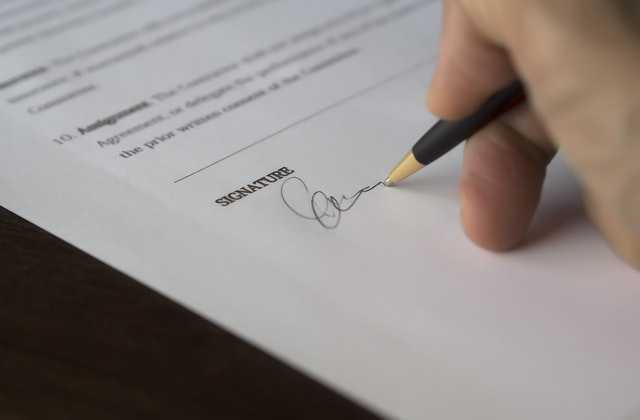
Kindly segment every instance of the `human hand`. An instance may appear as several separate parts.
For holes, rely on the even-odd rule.
[[[529,93],[529,104],[511,113],[474,136],[466,145],[461,186],[462,220],[467,235],[480,246],[494,250],[505,250],[515,247],[524,239],[538,204],[546,169],[557,148],[561,149],[583,185],[587,211],[617,252],[631,264],[640,266],[640,1],[629,0],[444,0],[444,25],[439,63],[429,93],[428,101],[430,110],[441,118],[458,119],[471,113],[490,95],[517,77],[524,81]]]

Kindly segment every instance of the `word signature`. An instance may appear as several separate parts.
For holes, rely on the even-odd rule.
[[[362,188],[352,195],[343,195],[339,198],[319,190],[311,193],[306,183],[300,177],[290,177],[283,182],[280,189],[282,201],[289,210],[299,217],[308,220],[317,221],[323,228],[331,230],[339,226],[343,214],[353,209],[356,204],[364,194],[370,192],[385,184],[381,181],[373,185]]]

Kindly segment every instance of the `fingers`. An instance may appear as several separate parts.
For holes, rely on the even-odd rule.
[[[528,138],[541,139],[546,137],[539,124],[533,119],[529,111],[521,111],[485,129],[467,143],[461,185],[462,220],[467,235],[480,246],[494,250],[506,250],[518,245],[525,237],[539,201],[547,165],[554,150],[543,140],[537,147],[516,130],[525,133]],[[506,52],[479,32],[457,0],[446,0],[444,6],[444,24],[439,63],[429,91],[428,104],[433,113],[445,119],[459,119],[475,111],[492,94],[512,81],[516,77]]]
[[[547,165],[553,155],[553,150],[541,141],[537,144],[524,137],[510,123],[517,120],[515,124],[529,133],[542,132],[533,119],[529,110],[523,110],[517,115],[491,125],[472,138],[466,145],[461,185],[462,222],[466,233],[470,239],[480,246],[495,251],[502,251],[510,249],[521,243],[526,235],[539,202]]]
[[[444,4],[443,30],[439,62],[428,95],[428,105],[431,112],[444,119],[458,119],[470,114],[492,94],[512,81],[516,76],[505,52],[479,33],[473,23],[467,16],[457,0],[446,0]]]
[[[537,121],[527,109],[510,115],[510,117],[488,127],[468,142],[466,146],[461,187],[462,221],[467,235],[480,246],[494,250],[505,250],[515,247],[524,239],[539,202],[547,165],[554,151],[546,139],[546,134]],[[442,118],[453,119],[461,118],[473,112],[492,94],[512,81],[516,76],[508,55],[485,30],[481,32],[475,22],[468,17],[459,0],[445,0],[443,30],[439,63],[429,91],[428,102],[431,111]],[[539,140],[537,144],[530,139]]]

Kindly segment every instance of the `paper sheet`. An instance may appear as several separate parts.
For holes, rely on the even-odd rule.
[[[299,0],[98,0],[14,1],[0,4],[0,128],[0,204],[216,322],[385,415],[416,419],[623,419],[640,407],[640,283],[636,274],[617,259],[579,213],[579,189],[561,163],[554,165],[529,246],[503,257],[478,250],[465,239],[458,222],[457,181],[461,152],[454,152],[399,188],[378,188],[364,194],[333,230],[324,229],[318,221],[298,217],[282,202],[282,187],[291,204],[309,217],[314,211],[295,175],[310,188],[340,197],[376,183],[435,119],[424,110],[424,92],[435,62],[441,8],[438,2],[407,0],[338,0],[315,2]]]

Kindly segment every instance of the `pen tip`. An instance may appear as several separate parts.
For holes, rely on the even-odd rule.
[[[392,187],[396,184],[390,179],[392,178],[388,178],[382,183],[387,187]]]

